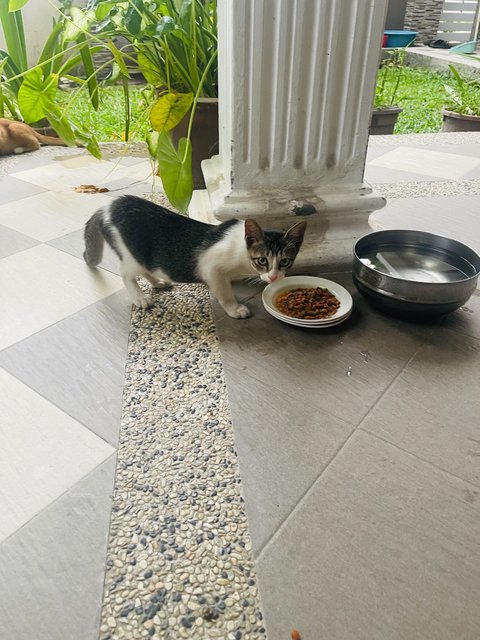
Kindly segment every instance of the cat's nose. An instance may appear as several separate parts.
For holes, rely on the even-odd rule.
[[[277,275],[279,274],[272,274],[268,276],[269,282],[271,283],[277,280],[279,276]]]

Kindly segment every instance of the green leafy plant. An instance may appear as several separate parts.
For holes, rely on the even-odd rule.
[[[445,108],[449,110],[460,114],[472,116],[480,116],[480,82],[474,79],[468,80],[460,75],[457,69],[452,64],[448,64],[452,75],[450,82],[445,84],[446,97]]]
[[[152,158],[158,163],[158,169],[166,194],[173,206],[183,212],[187,210],[193,190],[191,130],[196,107],[199,97],[217,97],[218,60],[217,53],[216,0],[129,0],[117,2],[113,0],[90,0],[84,12],[93,11],[95,15],[95,31],[99,37],[111,39],[122,36],[133,50],[133,54],[126,51],[125,47],[120,49],[127,65],[137,67],[151,86],[149,113],[152,132],[147,141]],[[190,113],[187,137],[181,138],[176,148],[170,132]]]
[[[6,116],[35,125],[47,121],[61,138],[72,147],[80,140],[95,157],[101,157],[97,141],[91,133],[69,121],[66,109],[61,109],[57,99],[60,78],[68,78],[82,87],[87,85],[92,107],[97,110],[99,102],[98,86],[92,58],[92,54],[100,50],[100,46],[92,46],[88,40],[84,31],[75,21],[83,18],[83,12],[72,7],[73,18],[63,15],[55,21],[36,64],[32,68],[27,67],[26,42],[21,9],[27,0],[10,0],[0,0],[0,20],[6,43],[6,50],[0,49],[0,70],[5,79],[0,84],[0,116]],[[72,75],[71,71],[81,65],[87,76],[86,80]]]
[[[379,71],[375,90],[374,105],[375,109],[387,108],[396,105],[396,101],[401,79],[404,71],[405,53],[405,48],[393,50],[387,59],[383,61]]]

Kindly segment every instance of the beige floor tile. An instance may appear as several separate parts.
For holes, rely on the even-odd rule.
[[[0,545],[0,618],[2,627],[1,636],[7,640],[98,640],[98,635],[106,549],[116,457],[113,455],[35,517],[18,532]]]
[[[31,184],[55,191],[66,191],[70,193],[74,187],[84,184],[94,184],[98,186],[103,186],[105,182],[123,176],[126,168],[112,161],[98,160],[91,156],[82,156],[84,155],[51,163],[38,167],[15,173],[11,176]]]
[[[83,261],[47,245],[40,245],[0,260],[0,288],[2,295],[0,322],[0,348],[5,348],[97,301],[121,289],[123,285],[121,278],[104,270],[88,268]]]
[[[480,167],[480,157],[475,158],[470,156],[466,156],[440,152],[426,149],[407,147],[398,147],[370,161],[368,166],[374,166],[441,178],[447,180],[460,180],[469,172]]]
[[[1,431],[0,466],[0,540],[5,539],[26,523],[36,514],[61,495],[115,451],[111,446],[5,371],[0,368],[0,387],[2,391],[0,398]]]
[[[50,191],[0,206],[0,224],[40,241],[45,242],[83,228],[84,224],[94,212],[102,206],[111,204],[111,198],[101,194],[83,194],[72,192]]]
[[[12,174],[14,178],[54,191],[66,191],[70,193],[74,187],[84,184],[93,184],[100,187],[116,180],[128,178],[133,182],[138,180],[143,181],[148,180],[152,172],[150,161],[146,160],[131,166],[126,166],[114,160],[98,160],[88,155],[82,155],[19,172]]]

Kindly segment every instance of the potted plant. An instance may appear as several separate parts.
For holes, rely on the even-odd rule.
[[[394,128],[399,115],[403,109],[396,104],[397,95],[404,66],[405,49],[397,49],[392,51],[389,55],[382,63],[379,70],[375,90],[374,105],[369,133],[370,135],[389,134],[393,134]]]
[[[45,43],[37,62],[32,68],[27,64],[26,43],[21,8],[27,0],[0,0],[0,23],[6,43],[6,50],[0,49],[0,74],[3,78],[0,84],[0,117],[7,117],[25,122],[45,133],[57,133],[69,146],[75,146],[77,140],[83,143],[94,156],[101,157],[97,141],[91,133],[75,125],[69,121],[65,110],[61,109],[56,99],[59,88],[59,81],[62,76],[69,77],[81,86],[88,86],[92,106],[96,109],[98,105],[98,87],[93,69],[92,55],[99,47],[92,47],[84,32],[76,26],[72,20],[64,16],[54,23],[50,34]],[[80,66],[83,68],[87,76],[86,80],[68,74],[73,69]],[[46,125],[51,128],[45,131]]]
[[[103,38],[124,37],[134,50],[135,58],[122,52],[128,63],[134,61],[151,88],[145,92],[149,105],[149,114],[152,130],[147,139],[149,151],[158,165],[158,169],[166,194],[173,206],[181,211],[186,212],[194,187],[204,187],[200,164],[201,160],[210,157],[218,144],[217,63],[216,0],[165,0],[156,3],[140,0],[131,3],[106,0],[91,0],[84,11],[95,11],[96,36]]]
[[[449,64],[452,76],[452,81],[445,85],[447,95],[444,108],[442,110],[443,119],[442,132],[467,131],[480,131],[480,82],[474,79],[468,80],[460,75],[458,71],[453,65]]]

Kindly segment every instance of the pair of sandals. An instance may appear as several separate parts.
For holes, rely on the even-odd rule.
[[[442,39],[436,39],[436,40],[429,41],[428,46],[432,48],[447,49],[449,49],[453,46],[446,41]]]

